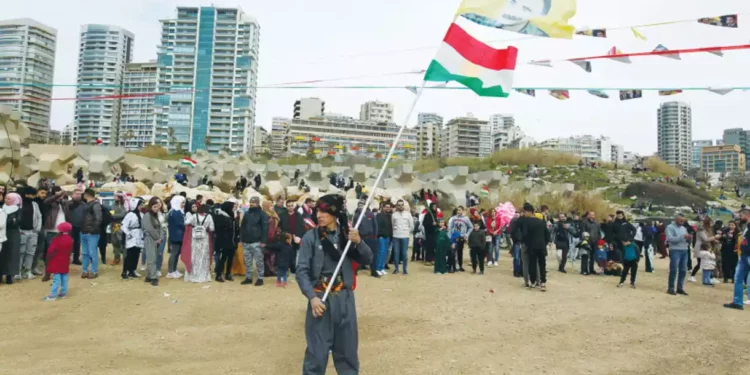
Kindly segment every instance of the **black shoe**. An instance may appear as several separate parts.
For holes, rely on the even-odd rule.
[[[122,280],[125,281],[129,280],[129,278],[127,274],[122,274],[121,277]]]
[[[744,306],[743,305],[739,305],[732,303],[728,303],[730,304],[724,304],[723,306],[726,308],[740,310],[744,310]]]
[[[249,285],[253,283],[252,279],[246,279],[248,278],[244,279],[241,283],[241,285]]]
[[[82,262],[79,260],[73,260],[72,264],[75,265],[82,265]]]
[[[150,281],[151,285],[154,286],[158,286],[159,282],[158,278],[156,279],[154,279]]]
[[[257,286],[263,286],[264,284],[263,279],[258,279],[255,283],[254,285]]]
[[[219,276],[215,278],[215,281],[220,283],[224,283],[225,282],[223,278],[220,276]]]
[[[399,274],[399,270],[395,270],[393,273],[393,275]]]
[[[373,271],[370,272],[372,273],[370,273],[372,277],[376,278],[380,278],[381,277],[377,272]]]
[[[390,268],[388,264],[387,263],[384,267],[385,270],[390,270]]]
[[[226,275],[224,279],[227,281],[233,282],[234,280],[232,276],[233,275]]]
[[[673,291],[674,290],[669,290],[668,289],[667,294],[672,295],[676,295],[678,294]]]
[[[138,276],[134,274],[136,273],[132,272],[129,272],[127,276],[130,278],[138,278]]]
[[[145,279],[144,277],[144,282],[149,283],[157,279],[151,279],[147,277]]]
[[[559,272],[563,273],[567,273],[566,270],[562,269],[559,269]]]
[[[10,285],[14,284],[14,281],[12,276],[6,276],[6,279],[5,284]]]
[[[454,271],[456,270],[449,270],[448,273],[452,273],[451,274],[456,272]]]
[[[678,289],[677,294],[681,295],[688,296],[688,292],[687,294],[684,290],[679,290]]]
[[[461,272],[465,272],[465,269],[461,268],[459,268],[460,273]]]

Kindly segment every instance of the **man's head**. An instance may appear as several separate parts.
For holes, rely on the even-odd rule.
[[[402,200],[398,200],[396,203],[396,211],[400,212],[404,211],[404,201]]]
[[[365,200],[361,200],[359,201],[358,202],[358,206],[357,206],[359,210],[360,210],[364,209],[366,201]]]
[[[249,201],[249,207],[252,208],[256,208],[260,206],[260,201],[259,197],[251,197]]]
[[[523,208],[523,216],[528,217],[532,217],[534,214],[534,208],[531,204],[527,202],[528,203],[524,203]]]
[[[342,213],[344,206],[344,199],[341,195],[335,194],[329,194],[319,198],[316,204],[317,210],[316,214],[318,221],[318,226],[322,228],[335,229],[338,224],[338,219],[345,215]]]
[[[203,196],[199,194],[196,197],[196,201],[201,202],[203,201]]]
[[[475,231],[479,231],[480,227],[480,226],[479,222],[474,222],[473,225],[473,230]]]
[[[540,212],[543,214],[547,215],[549,211],[549,207],[546,205],[542,205],[540,208]]]
[[[750,218],[750,209],[745,208],[741,210],[740,209],[739,218],[742,223],[747,223]]]
[[[618,210],[616,213],[616,219],[620,220],[624,220],[625,218],[624,212],[622,210]]]
[[[308,208],[314,208],[315,206],[315,201],[311,198],[307,198],[304,203]]]
[[[75,201],[80,201],[82,196],[82,191],[78,189],[77,189],[73,191],[72,195],[72,199]]]
[[[23,194],[24,198],[28,199],[32,199],[36,197],[37,191],[36,189],[30,186],[26,186],[23,190]]]
[[[39,189],[37,193],[37,197],[38,197],[41,199],[46,199],[48,196],[48,191],[45,189]]]
[[[726,24],[729,26],[734,26],[736,24],[736,20],[734,16],[727,16],[726,19]]]
[[[276,205],[279,207],[285,207],[285,201],[282,197],[278,197],[276,201]]]
[[[289,213],[293,213],[296,207],[295,202],[290,200],[291,201],[286,201],[286,208]]]
[[[566,215],[561,213],[561,214],[558,215],[558,221],[563,222],[565,222],[567,220]]]
[[[387,213],[391,213],[393,209],[392,203],[390,202],[385,202],[382,207],[383,211],[383,212]]]
[[[94,200],[96,198],[96,194],[94,190],[89,188],[85,190],[83,196],[85,200],[85,201],[89,202]]]
[[[682,213],[678,213],[675,218],[675,222],[679,225],[684,225],[685,221],[685,217]]]

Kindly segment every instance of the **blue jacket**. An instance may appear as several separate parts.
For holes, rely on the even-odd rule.
[[[169,243],[182,243],[184,235],[185,229],[185,219],[183,211],[171,210],[168,214],[168,227]]]

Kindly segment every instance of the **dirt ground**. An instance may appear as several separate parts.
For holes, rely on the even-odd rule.
[[[750,374],[750,312],[725,310],[721,305],[731,299],[731,284],[711,288],[688,284],[689,297],[665,295],[667,261],[658,260],[655,274],[639,273],[638,289],[616,289],[616,278],[551,272],[548,293],[524,290],[512,275],[509,257],[504,254],[499,268],[490,268],[484,277],[469,274],[437,275],[421,264],[410,264],[408,276],[390,275],[378,281],[361,273],[356,294],[359,317],[361,374]],[[231,283],[187,284],[180,280],[163,280],[158,288],[139,281],[120,281],[118,267],[105,266],[95,282],[80,279],[78,266],[71,272],[69,299],[42,303],[50,285],[35,280],[12,286],[0,285],[0,337],[0,373],[5,374],[299,374],[305,345],[303,327],[306,304],[295,283],[285,290],[276,288],[272,279],[262,288]],[[328,374],[336,374],[330,361]]]

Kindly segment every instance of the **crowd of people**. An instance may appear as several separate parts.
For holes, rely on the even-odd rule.
[[[155,196],[147,200],[117,193],[112,207],[103,207],[93,189],[80,187],[69,195],[57,186],[39,188],[23,187],[4,195],[0,221],[0,274],[6,284],[42,277],[43,281],[53,280],[59,289],[65,282],[58,275],[67,274],[62,258],[72,255],[72,264],[81,265],[81,278],[96,279],[99,275],[99,264],[107,262],[107,244],[113,247],[113,265],[122,265],[121,279],[126,280],[142,278],[151,285],[158,286],[165,255],[167,259],[166,279],[183,279],[188,282],[231,281],[238,275],[245,276],[241,284],[263,286],[265,277],[276,277],[278,287],[287,287],[289,274],[296,271],[299,250],[305,233],[318,225],[316,201],[308,199],[301,203],[280,198],[273,202],[252,198],[244,208],[233,199],[219,204],[201,198],[189,201],[185,195],[175,195],[164,201]],[[583,275],[611,275],[619,277],[618,287],[623,286],[629,275],[630,287],[635,288],[641,259],[645,260],[645,272],[653,272],[654,254],[670,258],[667,293],[686,296],[685,281],[697,282],[696,275],[702,270],[702,284],[710,287],[720,282],[735,283],[739,294],[728,307],[743,308],[742,291],[748,269],[746,246],[748,209],[741,210],[737,220],[724,224],[706,217],[694,228],[681,215],[668,225],[658,221],[631,222],[621,210],[599,222],[592,211],[581,216],[574,212],[553,216],[545,205],[536,210],[527,202],[508,225],[502,225],[493,210],[479,209],[477,194],[466,193],[467,208],[458,206],[447,219],[438,207],[437,192],[423,190],[415,193],[411,203],[379,197],[377,208],[364,208],[367,196],[359,191],[360,199],[350,224],[362,215],[358,233],[373,253],[371,263],[357,265],[358,270],[369,270],[371,276],[379,278],[390,274],[409,274],[409,260],[427,263],[437,274],[464,273],[464,252],[468,250],[472,274],[483,275],[487,268],[497,267],[503,247],[512,256],[512,275],[524,279],[524,286],[531,289],[547,290],[547,260],[551,253],[556,256],[558,271],[566,274],[570,263]],[[426,206],[420,213],[416,209],[418,203]]]

